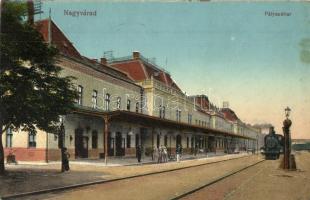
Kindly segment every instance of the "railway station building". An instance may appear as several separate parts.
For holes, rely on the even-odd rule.
[[[57,25],[49,19],[36,22],[37,27],[46,42],[57,47],[60,53],[57,59],[57,65],[63,69],[61,73],[62,76],[72,76],[77,77],[74,81],[79,97],[76,102],[76,109],[71,113],[60,118],[65,130],[64,143],[71,155],[71,159],[99,159],[111,156],[122,157],[135,157],[137,145],[141,145],[143,156],[152,156],[153,147],[166,146],[170,155],[175,155],[176,145],[181,145],[185,154],[192,154],[196,151],[201,153],[216,152],[230,153],[250,149],[257,149],[259,138],[263,136],[258,129],[241,121],[237,116],[234,111],[227,107],[219,108],[213,105],[205,95],[188,96],[178,86],[169,73],[136,51],[127,57],[111,59],[103,58],[93,59],[82,56]],[[19,131],[15,132],[9,129],[3,136],[5,155],[14,155],[17,161],[49,161],[60,160],[60,150],[58,146],[59,136],[38,130],[36,134]]]

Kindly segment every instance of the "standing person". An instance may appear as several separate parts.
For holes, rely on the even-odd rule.
[[[69,163],[70,154],[69,153],[67,150],[68,149],[64,147],[63,149],[63,153],[62,160],[63,158],[62,162],[63,166],[62,167],[63,171],[68,171],[70,170]]]
[[[163,147],[164,163],[165,162],[169,161],[168,160],[168,152],[166,146]]]
[[[158,161],[159,153],[159,151],[157,147],[155,146],[154,145],[153,152],[153,160]]]
[[[138,145],[136,148],[136,154],[138,162],[139,163],[141,163],[141,159],[142,153],[141,145]]]
[[[177,161],[178,162],[180,162],[181,152],[182,152],[182,148],[180,144],[179,143],[176,149]]]
[[[160,146],[158,151],[159,153],[158,159],[158,163],[161,163],[162,161],[163,151],[162,146]]]

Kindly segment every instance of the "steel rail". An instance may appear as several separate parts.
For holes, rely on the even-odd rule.
[[[190,195],[196,192],[214,184],[223,180],[230,177],[231,176],[241,172],[247,169],[265,161],[266,160],[261,160],[257,162],[248,166],[244,167],[233,172],[211,181],[201,186],[195,188],[182,194],[171,199],[169,200],[178,200],[182,198]]]

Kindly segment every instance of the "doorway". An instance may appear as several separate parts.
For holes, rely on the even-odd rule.
[[[182,146],[182,139],[181,135],[177,135],[176,140],[176,146],[177,148],[179,144],[180,145]]]
[[[124,141],[122,137],[122,134],[119,132],[116,133],[115,142],[116,152],[116,156],[124,156],[125,154],[125,149],[123,145],[123,141]]]
[[[79,128],[75,130],[75,158],[88,158],[88,142],[89,138],[87,136],[83,136],[83,129]]]
[[[108,139],[108,156],[114,156],[114,137],[113,139],[110,135],[111,135],[110,131],[108,134],[109,135]]]

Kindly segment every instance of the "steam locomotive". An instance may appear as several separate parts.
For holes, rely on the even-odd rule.
[[[265,159],[268,160],[273,160],[278,159],[281,153],[283,153],[284,142],[284,138],[282,135],[278,134],[276,134],[273,127],[271,127],[268,135],[265,136],[264,141],[264,149]]]

